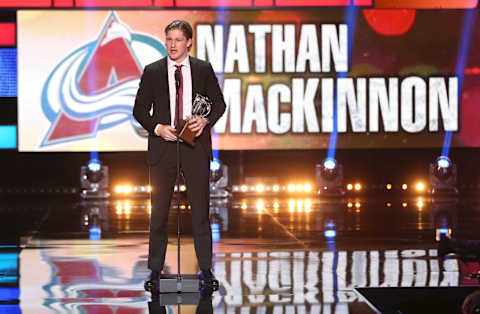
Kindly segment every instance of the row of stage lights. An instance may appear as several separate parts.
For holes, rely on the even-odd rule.
[[[344,183],[343,166],[334,159],[329,157],[321,163],[316,165],[315,178],[315,184],[309,183],[290,183],[286,185],[277,184],[269,185],[263,183],[235,185],[231,186],[228,183],[228,167],[218,161],[212,162],[210,178],[210,193],[212,197],[227,197],[233,194],[267,195],[286,194],[298,194],[302,195],[315,194],[336,196],[348,193],[364,193],[370,191],[378,191],[386,189],[388,191],[410,191],[418,193],[445,194],[459,194],[456,185],[456,167],[448,157],[442,156],[430,165],[430,178],[428,182],[422,181],[413,184],[413,188],[406,183],[399,186],[394,184],[363,186],[361,182]],[[82,197],[86,198],[93,197],[105,198],[109,196],[108,190],[108,167],[103,165],[96,159],[81,168]],[[147,196],[152,191],[152,187],[148,185],[139,186],[127,184],[114,186],[115,195],[120,197],[129,195]],[[184,185],[174,187],[174,192],[184,192],[188,189]]]
[[[143,186],[137,186],[128,184],[125,184],[121,185],[116,185],[114,190],[117,195],[145,194],[151,193],[152,189],[153,188],[149,185]],[[180,192],[185,192],[187,188],[186,187],[185,185],[180,185],[179,190],[180,188]],[[177,192],[178,191],[177,186],[175,186],[173,191]]]
[[[292,193],[314,193],[314,189],[312,185],[308,183],[304,184],[272,185],[256,184],[258,185],[234,185],[231,190],[236,193],[266,193],[270,192],[277,193],[285,192]],[[116,185],[114,190],[116,195],[126,195],[142,193],[150,193],[152,189],[151,185],[143,186],[136,186],[128,184]],[[345,188],[349,191],[361,192],[363,188],[362,184],[357,182],[358,183],[348,183]],[[419,182],[414,185],[414,189],[418,192],[423,192],[426,190],[426,186],[424,182]],[[394,190],[394,186],[390,183],[385,185],[385,189],[388,191]],[[409,188],[408,184],[405,183],[400,186],[400,190],[407,191]],[[186,185],[180,185],[180,192],[186,192]],[[177,192],[177,187],[175,186],[173,191]]]
[[[266,185],[262,184],[252,185],[235,185],[231,188],[233,192],[241,192],[245,193],[250,192],[256,192],[260,193],[267,192],[274,192],[309,193],[313,192],[313,188],[311,184],[308,183],[304,184],[295,184],[281,185],[277,184],[273,185]],[[128,194],[141,192],[146,193],[150,193],[152,189],[151,185],[143,186],[136,186],[128,184],[123,185],[115,185],[115,193],[120,194]],[[363,187],[361,183],[348,183],[345,188],[350,191],[361,191]],[[426,187],[424,182],[419,182],[414,185],[416,190],[420,192],[424,191]],[[385,185],[385,190],[393,190],[393,185],[389,183]],[[407,190],[409,185],[405,183],[400,186],[402,190]],[[186,185],[180,185],[180,191],[182,192],[186,191]],[[177,187],[175,186],[173,191],[177,192]]]

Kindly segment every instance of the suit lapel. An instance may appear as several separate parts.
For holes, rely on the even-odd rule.
[[[168,115],[168,123],[171,124],[170,105],[170,95],[169,88],[168,75],[167,58],[165,57],[162,61],[161,59],[160,68],[159,66],[160,71],[159,76],[160,76],[159,80],[160,84],[166,84],[166,96],[167,98],[165,102],[167,103]]]
[[[193,101],[195,98],[195,93],[198,80],[198,75],[199,73],[198,68],[198,64],[196,59],[192,57],[189,57],[190,64],[191,70],[192,88],[192,104],[193,106]]]

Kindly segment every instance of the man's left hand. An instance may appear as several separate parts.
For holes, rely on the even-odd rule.
[[[194,132],[196,137],[200,136],[202,134],[203,130],[207,124],[207,120],[205,118],[196,115],[191,118],[188,123],[188,126],[191,131]]]

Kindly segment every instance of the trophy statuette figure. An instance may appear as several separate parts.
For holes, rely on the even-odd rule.
[[[210,114],[211,108],[212,103],[208,97],[197,93],[193,101],[192,106],[192,116],[200,116],[206,119],[209,114]],[[179,135],[180,139],[189,144],[193,146],[196,144],[194,142],[195,138],[195,133],[191,131],[188,127],[188,120],[180,120],[180,130]]]

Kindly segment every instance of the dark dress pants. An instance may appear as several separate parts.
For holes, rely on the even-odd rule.
[[[181,168],[184,176],[187,189],[187,195],[191,208],[194,243],[196,253],[200,269],[210,269],[212,265],[212,245],[211,230],[209,218],[209,192],[210,160],[201,143],[197,142],[194,148],[184,143],[180,143]],[[165,154],[158,163],[150,166],[150,183],[152,187],[151,200],[152,209],[151,214],[149,248],[148,269],[159,271],[163,269],[168,239],[168,217],[177,171],[176,157],[177,149],[175,142],[168,142]]]

